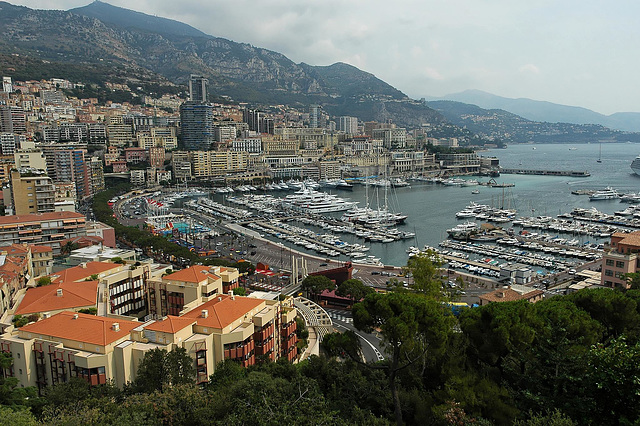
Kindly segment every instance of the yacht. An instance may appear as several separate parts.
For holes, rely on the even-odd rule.
[[[633,161],[630,166],[632,170],[636,175],[640,175],[640,156],[637,156]]]
[[[452,238],[463,237],[468,235],[473,232],[477,232],[481,227],[476,223],[471,221],[459,224],[454,227],[447,230],[447,232]]]
[[[349,201],[346,199],[340,198],[334,195],[321,192],[308,188],[303,188],[294,194],[286,196],[282,201],[283,205],[299,210],[312,213],[323,213],[344,211],[356,207],[358,203],[353,201]]]
[[[621,198],[617,191],[610,187],[605,188],[607,189],[597,191],[593,193],[590,197],[590,200],[593,201],[604,200],[617,199]]]

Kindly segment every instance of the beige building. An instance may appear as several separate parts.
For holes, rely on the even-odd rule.
[[[48,213],[5,216],[0,217],[0,246],[7,246],[13,244],[19,244],[26,243],[36,245],[52,246],[53,254],[57,255],[61,253],[61,242],[66,239],[86,235],[86,220],[83,214],[72,212],[54,212]]]
[[[50,177],[49,178],[44,170],[32,169],[20,169],[11,172],[12,203],[14,214],[19,215],[52,212],[56,209],[54,207],[55,197],[55,189]]]
[[[149,313],[160,316],[171,315],[179,315],[186,305],[191,303],[216,294],[225,293],[238,287],[239,274],[237,269],[217,266],[206,267],[206,266],[195,265],[163,277],[159,279],[149,280],[146,288]]]
[[[193,175],[197,178],[203,178],[215,176],[223,176],[229,173],[238,173],[247,171],[247,167],[248,153],[239,151],[193,151],[192,155]]]
[[[292,306],[292,300],[274,301],[227,295],[214,295],[204,302],[197,301],[181,316],[165,316],[160,319],[141,322],[63,311],[3,334],[0,338],[0,350],[11,355],[14,364],[4,374],[18,379],[21,386],[37,386],[41,393],[48,386],[68,381],[72,377],[82,378],[92,385],[104,384],[111,379],[119,388],[134,380],[137,368],[147,351],[157,348],[171,350],[181,346],[193,360],[198,384],[207,382],[217,363],[226,359],[236,359],[244,366],[249,366],[261,359],[275,360],[282,357],[292,360],[296,357],[296,311]]]

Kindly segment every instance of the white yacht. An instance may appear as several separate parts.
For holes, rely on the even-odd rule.
[[[471,221],[459,224],[454,227],[447,230],[447,233],[453,238],[467,235],[474,231],[478,231],[481,227],[476,223]]]
[[[620,196],[616,190],[610,187],[605,188],[607,189],[597,191],[593,193],[590,197],[591,202],[592,201],[605,200],[615,199],[619,199]]]
[[[632,170],[635,174],[640,175],[640,156],[637,156],[633,161],[630,166]]]
[[[299,210],[314,213],[323,213],[344,211],[356,207],[358,203],[353,201],[349,201],[346,199],[340,198],[335,195],[325,193],[302,187],[304,188],[291,195],[286,196],[282,201],[283,205]]]

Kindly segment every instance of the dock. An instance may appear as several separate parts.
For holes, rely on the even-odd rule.
[[[502,169],[499,171],[503,174],[511,174],[530,175],[553,176],[576,177],[589,177],[590,173],[587,171],[576,171],[568,170],[570,171],[560,170],[541,170],[519,169]]]

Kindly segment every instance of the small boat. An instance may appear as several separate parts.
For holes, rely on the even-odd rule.
[[[480,191],[477,189],[475,189],[471,191],[471,194],[479,194]]]

